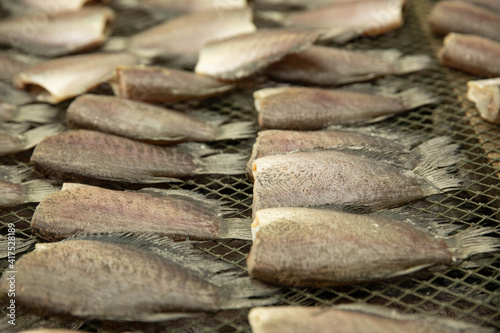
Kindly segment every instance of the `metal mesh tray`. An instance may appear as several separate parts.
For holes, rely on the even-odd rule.
[[[468,225],[499,226],[500,128],[482,121],[474,105],[465,99],[466,81],[478,78],[436,65],[435,69],[402,77],[405,85],[425,88],[441,97],[441,104],[423,107],[383,122],[390,128],[408,130],[416,133],[451,136],[460,144],[466,154],[466,159],[461,166],[461,173],[469,182],[462,190],[433,197],[414,205],[419,211],[453,219],[454,223]],[[470,269],[450,268],[438,271],[428,271],[384,281],[321,289],[287,288],[283,290],[283,305],[305,304],[319,306],[326,306],[345,303],[360,302],[393,308],[406,313],[420,313],[458,319],[480,325],[500,327],[500,253],[480,260],[480,267]],[[381,37],[357,40],[344,46],[348,49],[398,48],[406,54],[424,53],[434,57],[442,42],[442,38],[431,35],[427,23],[427,17],[434,2],[427,0],[411,2],[407,12],[404,27]],[[115,331],[135,330],[151,332],[250,332],[247,317],[249,308],[210,314],[198,318],[153,324],[87,322],[83,328],[93,332],[105,328]],[[166,188],[197,190],[211,198],[225,201],[227,205],[238,209],[237,217],[251,217],[252,184],[242,176],[201,176],[177,185],[165,185]],[[234,120],[256,120],[256,112],[253,107],[252,91],[262,87],[276,84],[257,77],[255,82],[224,97],[176,104],[170,107],[180,110],[189,108],[215,111],[232,116]],[[246,259],[251,243],[246,241],[227,240],[203,242],[201,249],[216,260],[224,260],[246,274]],[[34,238],[30,229],[30,219],[37,205],[28,204],[10,209],[0,210],[0,234],[7,234],[7,223],[15,223],[17,237]],[[118,14],[115,35],[126,35],[155,24],[145,12],[126,10]],[[218,143],[213,146],[226,152],[239,152],[250,156],[253,139]],[[23,165],[28,163],[31,151],[0,158],[0,164]],[[141,188],[141,186],[125,186],[111,182],[107,187],[121,189]],[[0,267],[5,267],[5,262],[0,262]]]

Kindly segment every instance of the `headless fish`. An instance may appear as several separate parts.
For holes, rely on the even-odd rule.
[[[451,32],[476,35],[499,41],[500,41],[500,14],[495,13],[490,10],[468,3],[459,1],[440,1],[435,4],[429,17],[430,26],[433,32],[445,35]]]
[[[253,333],[271,333],[278,332],[299,333],[307,331],[321,333],[331,332],[332,327],[336,328],[336,333],[378,333],[397,332],[418,333],[422,332],[431,333],[462,333],[466,332],[489,333],[494,333],[495,329],[480,326],[447,318],[426,316],[415,314],[403,314],[390,309],[362,304],[350,304],[327,308],[291,306],[258,307],[251,310],[248,316]]]
[[[112,87],[116,96],[123,97],[128,99],[151,102],[172,102],[193,99],[205,98],[220,95],[236,88],[236,85],[221,82],[206,76],[200,75],[187,71],[159,67],[143,66],[119,66],[115,72],[115,76],[109,81]]]
[[[454,33],[450,33],[445,37],[443,46],[438,53],[438,57],[441,63],[445,66],[457,69],[471,74],[489,77],[495,77],[500,76],[500,43],[494,41],[483,37],[478,36]]]
[[[275,88],[266,88],[254,92],[255,106],[258,112],[258,124],[264,129],[316,130],[325,128],[331,125],[368,123],[382,120],[394,115],[428,104],[436,103],[437,99],[428,93],[418,88],[409,89],[394,95],[369,94],[343,90],[335,90],[301,87],[279,87]]]
[[[0,22],[0,44],[7,45],[20,50],[45,57],[52,57],[64,55],[84,50],[92,49],[104,43],[107,38],[111,33],[111,27],[114,20],[114,13],[111,9],[103,7],[95,7],[83,9],[81,11],[56,14],[52,16],[47,16],[39,14],[9,18],[5,19]],[[31,34],[26,32],[31,30]]]
[[[70,56],[56,59],[41,63],[21,72],[14,77],[13,82],[16,87],[23,89],[35,96],[38,101],[52,104],[56,104],[84,93],[107,81],[113,77],[113,72],[118,65],[133,65],[141,62],[140,58],[128,53],[95,53],[90,54]]]
[[[394,49],[365,51],[350,51],[331,47],[319,46],[312,46],[298,53],[290,54],[267,68],[264,72],[273,79],[280,81],[322,85],[336,85],[364,81],[387,75],[399,75],[423,70],[429,68],[432,62],[430,58],[425,55],[403,56],[400,51]]]
[[[2,155],[11,154],[27,150],[34,147],[36,145],[46,137],[57,134],[65,128],[59,123],[54,124],[48,124],[26,131],[18,131],[16,127],[9,126],[8,128],[0,127],[0,156]]]
[[[144,103],[111,96],[92,95],[88,94],[76,98],[69,107],[67,113],[67,121],[72,126],[100,131],[139,140],[157,143],[196,142],[207,142],[223,140],[247,138],[255,134],[253,122],[239,122],[224,124],[230,118],[222,116],[209,116],[200,113],[199,117]]]
[[[282,29],[276,30],[262,30],[225,39],[208,43],[201,49],[198,62],[195,68],[195,72],[199,74],[208,75],[218,79],[231,81],[247,77],[253,74],[268,65],[279,60],[288,54],[301,51],[312,45],[319,35],[314,32],[298,31]]]
[[[185,178],[203,174],[244,174],[244,157],[239,154],[217,154],[205,145],[192,143],[168,147],[160,147],[108,134],[85,130],[71,130],[45,139],[35,148],[30,161],[44,173],[62,179],[74,179],[78,177],[141,183],[158,183],[178,180],[173,178]]]
[[[315,151],[297,152],[282,155],[268,156],[257,159],[253,164],[254,191],[253,196],[253,213],[265,208],[307,206],[336,206],[372,210],[401,206],[428,196],[460,188],[461,181],[451,174],[452,167],[459,161],[460,155],[456,154],[457,145],[451,143],[448,137],[439,137],[427,141],[414,148],[407,156],[399,150],[381,149],[373,147],[342,147]]]
[[[1,5],[12,13],[17,15],[21,14],[42,13],[51,15],[64,12],[81,11],[84,7],[99,4],[106,4],[110,2],[110,0],[4,0]]]
[[[482,118],[492,123],[500,124],[500,78],[490,79],[473,81],[469,81],[467,84],[468,90],[467,97],[470,101],[474,102]]]
[[[457,230],[457,226],[439,224],[413,215],[392,216],[388,213],[378,215],[352,214],[330,210],[303,208],[281,208],[258,211],[252,227],[258,228],[247,261],[250,276],[276,285],[307,287],[322,287],[385,279],[412,273],[427,267],[456,264],[476,254],[498,251],[500,244],[499,239],[483,236],[496,231],[494,228],[471,228],[460,231],[452,236],[448,234]]]
[[[220,201],[207,199],[203,195],[190,191],[184,191],[153,189],[143,189],[137,192],[117,191],[86,185],[65,183],[62,190],[47,197],[38,205],[31,222],[33,232],[40,237],[53,241],[80,234],[114,233],[119,232],[144,233],[143,232],[167,235],[174,238],[207,239],[226,238],[251,239],[250,221],[246,219],[230,218],[223,217],[235,210],[222,206]]]
[[[278,298],[271,296],[277,289],[246,277],[239,277],[235,272],[227,272],[234,267],[226,262],[210,260],[197,253],[190,242],[174,242],[170,239],[151,235],[111,234],[82,236],[54,243],[37,243],[35,250],[25,255],[16,261],[16,303],[41,313],[92,319],[153,322],[188,317],[199,312],[273,304]],[[10,286],[5,273],[0,281],[0,292],[6,296]]]

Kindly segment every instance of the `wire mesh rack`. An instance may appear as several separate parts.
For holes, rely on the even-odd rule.
[[[461,145],[466,156],[460,167],[461,175],[468,181],[462,190],[431,197],[412,206],[420,213],[427,213],[446,218],[463,225],[498,226],[500,201],[500,128],[482,120],[474,106],[465,98],[466,82],[478,78],[439,66],[435,55],[442,43],[442,37],[431,35],[426,19],[435,1],[419,0],[411,3],[408,9],[404,26],[398,30],[376,38],[362,38],[346,45],[345,49],[378,49],[397,48],[406,54],[428,54],[436,60],[436,68],[398,78],[405,85],[427,89],[440,97],[441,101],[438,105],[426,106],[392,118],[384,122],[387,127],[431,136],[448,135]],[[300,288],[283,288],[281,305],[303,305],[326,306],[356,302],[378,305],[408,313],[419,313],[457,319],[482,325],[500,328],[500,253],[477,260],[480,266],[472,268],[453,267],[427,271],[383,281],[320,289]],[[249,308],[208,314],[198,317],[154,324],[125,323],[93,321],[86,322],[82,328],[90,331],[199,332],[251,332],[247,317]],[[251,214],[252,196],[252,184],[243,176],[200,176],[178,184],[167,184],[164,188],[193,190],[226,202],[227,206],[238,209],[235,217],[249,218]],[[214,111],[230,116],[235,120],[256,120],[256,112],[253,106],[252,91],[277,84],[259,76],[251,83],[223,97],[175,104],[169,106],[178,110],[193,109]],[[222,260],[231,264],[244,275],[246,271],[246,258],[252,243],[238,240],[215,240],[201,243],[200,249],[215,260]],[[28,204],[10,209],[0,209],[0,234],[7,234],[7,223],[14,223],[17,237],[29,239],[35,238],[30,229],[30,220],[37,205]],[[155,24],[148,13],[135,10],[125,10],[119,12],[115,35],[127,35]],[[231,141],[214,144],[213,147],[226,152],[239,152],[249,156],[255,137],[247,140]],[[31,151],[0,157],[0,165],[28,165]],[[104,185],[116,189],[133,189],[142,187],[137,185],[127,186],[116,182]],[[0,260],[0,267],[5,270],[6,262]]]

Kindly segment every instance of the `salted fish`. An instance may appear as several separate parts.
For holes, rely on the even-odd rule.
[[[219,79],[231,81],[247,77],[253,74],[268,65],[279,60],[288,54],[301,51],[312,45],[319,35],[315,32],[299,31],[283,29],[277,29],[273,30],[262,30],[208,43],[200,51],[198,62],[195,68],[195,72],[199,74],[208,75]]]
[[[489,333],[497,332],[494,328],[481,327],[474,324],[437,316],[426,316],[419,314],[403,314],[391,309],[358,303],[360,304],[339,305],[332,307],[278,306],[252,308],[248,316],[253,333],[273,333],[278,332],[299,333],[306,332],[329,333],[334,327],[336,333],[378,333],[397,332],[418,333],[422,332],[433,333],[462,333],[466,332]]]
[[[450,33],[445,37],[443,46],[438,53],[438,57],[441,63],[445,66],[457,69],[471,74],[489,77],[496,77],[500,76],[500,43],[494,41],[483,37],[471,35],[455,33]]]
[[[405,0],[359,0],[357,1],[343,1],[335,2],[311,9],[297,12],[263,12],[256,15],[275,22],[287,27],[292,28],[321,31],[323,34],[320,38],[342,43],[359,36],[376,36],[397,29],[403,25],[403,8],[405,4]]]
[[[11,81],[12,77],[18,73],[40,62],[41,60],[34,57],[7,51],[0,51],[0,80]]]
[[[98,53],[70,56],[56,59],[41,63],[17,74],[13,79],[14,85],[29,92],[31,94],[35,96],[38,101],[56,104],[84,93],[107,81],[113,77],[113,72],[118,65],[132,65],[141,63],[143,60],[127,52],[117,53]]]
[[[343,147],[262,157],[254,161],[252,169],[254,181],[253,202],[253,213],[265,208],[307,206],[340,206],[370,211],[399,206],[418,200],[430,195],[446,192],[460,188],[461,181],[451,173],[453,167],[461,158],[456,152],[458,146],[452,143],[449,137],[439,137],[426,141],[415,148],[408,154],[403,154],[401,150],[381,149],[373,147]]]
[[[500,78],[471,81],[467,83],[468,90],[467,97],[470,101],[474,102],[482,118],[492,123],[500,124]]]
[[[85,6],[100,5],[109,3],[111,0],[3,0],[1,5],[12,13],[17,15],[22,14],[35,13],[54,14],[75,11],[81,11]]]
[[[336,85],[364,81],[387,75],[399,75],[423,70],[429,68],[432,63],[431,58],[425,55],[419,55],[403,56],[401,52],[395,49],[363,51],[351,51],[337,48],[321,46],[311,46],[303,51],[285,56],[284,58],[266,68],[265,73],[273,79],[280,81],[322,85]]]
[[[116,96],[122,97],[134,100],[153,102],[172,102],[190,99],[197,99],[220,95],[236,88],[235,84],[227,84],[205,76],[186,71],[161,67],[145,66],[118,66],[113,77],[110,82]]]
[[[483,236],[495,232],[495,228],[472,227],[458,232],[452,236],[448,234],[456,232],[457,226],[441,224],[412,215],[392,217],[390,213],[375,215],[353,214],[331,210],[304,208],[282,208],[258,211],[253,226],[258,227],[247,261],[250,276],[278,285],[308,287],[323,287],[383,279],[409,274],[427,267],[457,264],[475,254],[499,251],[500,241],[496,238]]]
[[[445,35],[452,32],[482,36],[494,40],[500,41],[500,14],[495,13],[490,10],[469,3],[458,1],[440,1],[434,5],[429,17],[430,26],[433,32]]]
[[[226,214],[234,213],[234,209],[221,205],[220,201],[208,199],[204,196],[196,192],[183,190],[166,190],[149,188],[138,191],[117,191],[88,185],[65,183],[62,190],[47,197],[38,205],[31,222],[31,228],[37,236],[51,241],[64,239],[74,235],[89,233],[112,233],[117,232],[150,233],[168,235],[172,238],[209,239],[224,238],[251,239],[250,221],[246,219],[234,218],[225,218]]]
[[[59,122],[54,124],[45,124],[29,130],[22,130],[18,131],[18,127],[10,126],[7,129],[5,125],[0,128],[0,156],[20,152],[32,148],[45,138],[49,136],[54,135],[62,131],[64,128]],[[22,125],[19,129],[23,129]]]
[[[30,168],[15,166],[0,166],[0,207],[6,207],[17,206],[25,203],[36,202],[40,202],[48,195],[59,190],[61,186],[58,186],[52,181],[40,179],[36,179],[25,181],[27,179],[33,177],[33,170]]]
[[[207,259],[194,250],[190,242],[178,242],[152,235],[109,234],[82,236],[54,243],[37,243],[35,250],[18,259],[16,263],[16,304],[41,312],[92,319],[136,321],[160,321],[185,317],[205,311],[215,311],[223,309],[248,307],[276,303],[277,297],[270,296],[278,289],[246,277],[238,277],[239,272],[234,272],[233,266],[224,262]],[[0,282],[0,292],[5,295],[9,288],[8,274],[4,274]]]
[[[166,147],[152,145],[109,134],[86,130],[71,130],[47,138],[37,145],[31,157],[31,162],[40,170],[47,175],[65,180],[70,179],[87,178],[142,183],[158,183],[174,181],[178,178],[186,178],[202,174],[243,174],[245,166],[245,157],[239,154],[216,154],[216,151],[203,144],[189,143]]]
[[[378,122],[391,116],[425,105],[435,103],[439,100],[431,94],[419,88],[411,88],[396,94],[369,94],[350,91],[302,87],[278,87],[258,90],[254,92],[255,107],[258,112],[258,122],[262,129],[318,130],[333,125],[367,123]]]
[[[247,138],[253,136],[255,132],[253,122],[240,122],[228,123],[229,117],[219,115],[200,113],[188,114],[144,103],[111,96],[104,96],[87,94],[76,98],[67,109],[67,121],[71,126],[80,128],[91,129],[139,140],[155,143],[202,142]]]
[[[84,50],[92,49],[104,43],[107,38],[111,33],[114,19],[114,13],[111,9],[104,7],[92,7],[73,12],[68,12],[56,14],[48,16],[37,14],[8,18],[0,21],[0,44],[7,45],[28,53],[46,57],[54,57],[73,53]]]

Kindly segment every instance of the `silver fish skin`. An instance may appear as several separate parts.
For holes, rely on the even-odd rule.
[[[66,117],[69,124],[74,127],[97,130],[103,132],[154,143],[205,142],[232,139],[247,138],[254,135],[253,122],[238,122],[223,124],[228,121],[228,117],[218,116],[207,116],[202,114],[198,117],[189,114],[178,112],[173,110],[144,103],[111,96],[104,96],[87,94],[80,96],[73,101],[68,108]]]
[[[191,316],[201,312],[272,304],[276,302],[276,297],[268,297],[278,289],[228,271],[233,267],[226,263],[207,259],[196,252],[190,242],[174,242],[170,239],[149,235],[113,234],[83,236],[55,243],[37,243],[35,250],[20,258],[16,263],[16,303],[41,314],[70,316],[91,319],[155,322]],[[0,281],[0,293],[7,294],[10,283],[5,273]],[[262,297],[258,299],[249,299],[252,297]]]
[[[75,12],[68,12],[47,16],[43,14],[38,14],[9,18],[5,19],[0,22],[0,44],[7,45],[28,53],[46,57],[52,57],[70,54],[76,52],[95,48],[104,43],[107,38],[111,33],[112,29],[112,24],[115,17],[114,13],[111,9],[103,7],[94,7]],[[31,34],[26,32],[31,30]]]
[[[467,83],[468,90],[467,93],[467,97],[470,101],[474,102],[482,118],[492,123],[500,124],[500,78],[471,81]]]
[[[35,96],[38,101],[52,104],[56,104],[84,93],[111,79],[116,67],[122,65],[133,65],[141,63],[143,61],[130,53],[123,52],[121,53],[97,53],[64,57],[41,63],[19,73],[13,78],[13,82],[16,87],[23,89]]]
[[[66,12],[81,11],[85,6],[104,5],[110,2],[110,0],[4,0],[2,2],[2,6],[13,14],[17,15],[39,13],[47,14],[51,15]]]
[[[82,178],[110,180],[137,183],[158,183],[176,181],[180,178],[187,178],[202,174],[240,174],[244,173],[245,158],[239,154],[218,154],[203,144],[190,143],[167,147],[160,147],[109,134],[86,130],[70,130],[48,138],[39,143],[32,154],[31,161],[39,170],[48,175],[56,178],[68,180]]]
[[[268,65],[279,60],[288,54],[301,51],[312,45],[319,36],[316,32],[297,31],[284,29],[277,29],[273,30],[259,30],[253,33],[245,34],[208,43],[200,51],[198,62],[195,68],[196,73],[210,76],[222,80],[232,81],[248,77]]]
[[[409,274],[430,266],[457,264],[475,254],[499,251],[500,240],[485,235],[495,232],[494,228],[473,227],[456,232],[457,226],[440,224],[430,220],[409,215],[393,216],[388,212],[379,215],[361,214],[353,214],[324,209],[298,208],[279,208],[257,212],[253,225],[258,228],[247,261],[250,276],[276,285],[304,287],[323,287],[356,283],[389,278]],[[452,236],[448,235],[457,232]]]
[[[409,89],[394,95],[369,94],[350,91],[303,87],[278,87],[276,88],[266,88],[254,92],[255,107],[258,112],[258,122],[261,128],[266,129],[309,130],[319,130],[334,125],[369,123],[380,121],[394,115],[428,104],[437,103],[437,98],[423,90],[416,88]]]
[[[225,219],[226,215],[235,212],[231,208],[225,207],[218,201],[208,199],[197,192],[154,189],[143,189],[136,192],[111,190],[94,186],[65,183],[62,190],[47,197],[38,205],[31,222],[32,229],[37,236],[52,241],[64,239],[74,235],[123,232],[138,233],[152,233],[166,235],[175,239],[207,239],[226,238],[251,239],[250,221],[246,219],[231,218]]]
[[[200,99],[220,95],[230,91],[237,87],[233,84],[227,84],[206,76],[196,74],[192,72],[161,67],[145,66],[118,66],[110,83],[116,96],[123,97],[129,99],[150,102],[172,102],[193,99]]]
[[[339,85],[349,83],[365,81],[388,75],[399,75],[419,71],[430,68],[432,61],[430,57],[423,55],[403,56],[401,52],[395,49],[364,51],[350,51],[337,48],[321,46],[311,46],[303,51],[285,56],[284,58],[266,68],[265,73],[274,80],[309,84],[326,85]]]
[[[402,156],[401,150],[385,149],[370,147],[343,147],[262,157],[254,161],[252,169],[254,181],[253,202],[253,214],[262,209],[275,207],[318,206],[336,206],[372,210],[401,206],[428,196],[460,188],[461,181],[450,173],[451,169],[462,158],[456,152],[458,146],[452,143],[449,137],[439,137],[427,141],[414,148],[408,156]]]
[[[444,35],[452,32],[475,35],[482,36],[494,40],[500,41],[500,14],[495,13],[490,10],[469,3],[458,1],[440,1],[434,5],[429,17],[430,26],[432,31]]]
[[[417,333],[421,332],[434,333],[462,333],[466,332],[489,333],[495,333],[495,328],[482,327],[469,323],[446,318],[426,316],[417,314],[403,314],[390,309],[362,304],[351,304],[324,308],[299,306],[277,306],[252,308],[248,316],[253,333],[265,333],[284,332],[293,333],[308,332],[327,333],[331,332],[332,326],[336,328],[336,333],[377,333],[398,332]]]
[[[36,128],[20,133],[13,131],[0,129],[0,156],[3,155],[16,153],[33,148],[36,145],[46,137],[60,133],[64,128],[59,122],[54,124],[48,124],[39,126]]]
[[[444,44],[438,53],[438,58],[442,65],[463,71],[472,74],[487,77],[496,77],[500,76],[500,43],[483,37],[471,35],[455,33],[450,33],[444,39]]]

